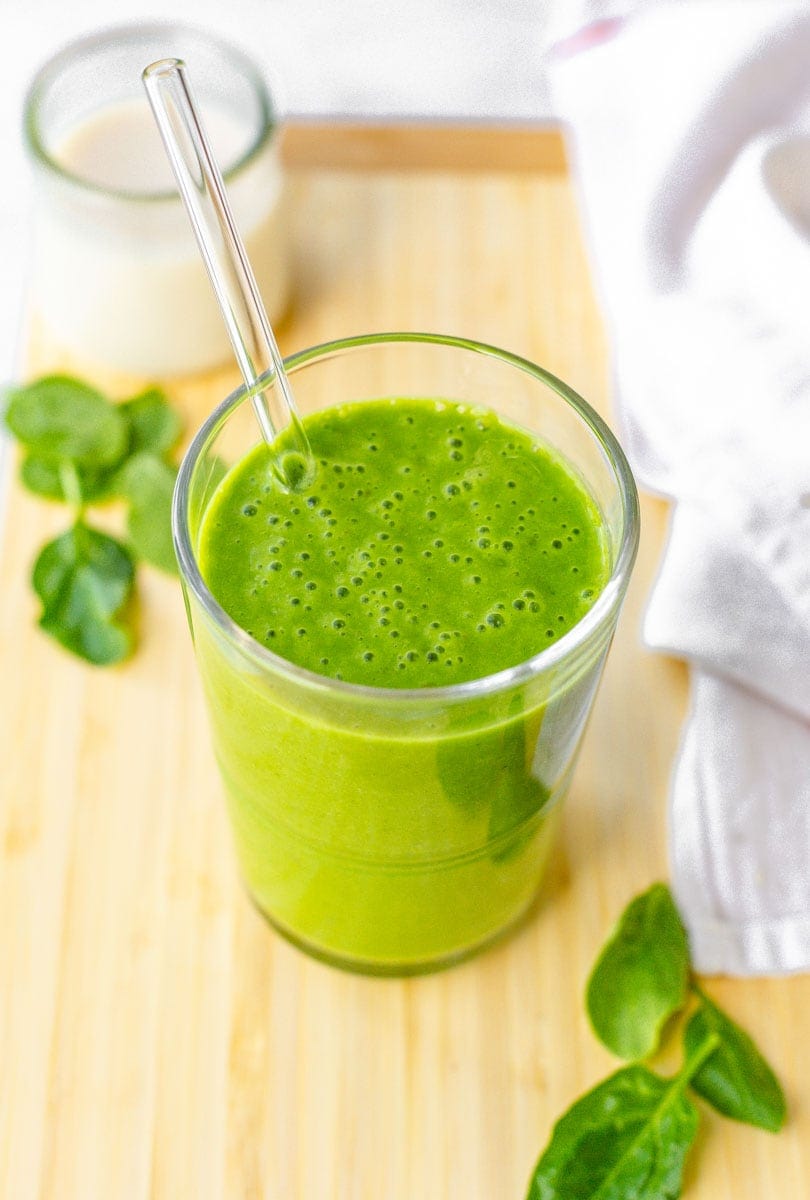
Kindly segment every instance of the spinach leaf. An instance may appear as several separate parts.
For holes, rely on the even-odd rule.
[[[657,1048],[661,1031],[667,1020],[684,1006],[688,993],[690,963],[686,934],[668,888],[659,882],[629,903],[599,956],[587,984],[586,999],[587,1010],[594,1032],[604,1045],[619,1057],[630,1060],[645,1058]]]
[[[177,574],[177,567],[172,538],[171,521],[171,509],[176,470],[152,454],[140,453],[128,460],[119,474],[118,485],[121,492],[130,502],[127,526],[130,541],[137,555],[168,573]]]
[[[130,432],[130,453],[147,452],[162,458],[176,445],[182,429],[182,422],[178,414],[170,405],[163,390],[152,387],[133,398],[123,402],[117,407],[129,424]]]
[[[28,454],[23,460],[20,467],[20,478],[28,490],[45,498],[57,501],[70,502],[70,498],[65,494],[60,461],[39,457],[34,454]],[[112,499],[114,495],[115,469],[99,470],[77,467],[76,472],[83,503],[99,503]]]
[[[134,567],[127,549],[113,538],[78,522],[70,530],[45,545],[38,557],[33,569],[32,584],[44,607],[39,622],[42,629],[75,654],[95,664],[107,664],[120,661],[127,656],[133,645],[132,633],[119,616],[131,594],[134,580]]]
[[[683,1165],[697,1128],[698,1113],[685,1091],[690,1086],[725,1115],[774,1131],[785,1121],[785,1100],[775,1076],[749,1037],[693,984],[702,1004],[686,1026],[684,1063],[676,1077],[667,1080],[638,1064],[624,1068],[575,1102],[557,1123],[530,1181],[527,1200],[673,1200],[681,1194]],[[588,1011],[597,1034],[609,1048],[626,1055],[650,1053],[656,1047],[663,1022],[685,1005],[691,969],[687,939],[669,890],[659,883],[630,903],[594,966],[587,990]]]
[[[40,626],[70,651],[96,664],[118,662],[129,654],[134,635],[121,614],[133,590],[134,568],[130,551],[118,541],[84,524],[84,506],[120,497],[129,500],[128,531],[132,549],[140,557],[172,573],[177,573],[169,519],[176,470],[166,459],[179,436],[182,423],[159,388],[151,388],[120,404],[114,404],[85,382],[63,375],[50,375],[8,390],[2,395],[4,423],[26,451],[19,470],[22,483],[35,494],[68,504],[74,511],[74,527],[42,548],[33,570],[33,586],[42,603]]]
[[[683,1093],[685,1080],[679,1075],[672,1080],[662,1079],[644,1067],[637,1065],[623,1068],[578,1100],[555,1125],[550,1143],[539,1160],[530,1183],[527,1200],[653,1200],[671,1200],[680,1194],[684,1159],[698,1129],[698,1111]]]
[[[695,1091],[726,1116],[776,1133],[782,1128],[786,1115],[785,1097],[778,1080],[750,1037],[726,1014],[706,996],[701,995],[701,1006],[694,1014],[687,1025],[684,1038],[685,1051],[689,1055],[713,1032],[719,1040],[719,1046],[693,1077],[691,1084]]]
[[[127,452],[129,437],[127,422],[114,406],[93,388],[72,378],[55,375],[40,379],[28,385],[9,389],[5,421],[12,434],[40,460],[71,460],[76,466],[97,470],[115,465]]]

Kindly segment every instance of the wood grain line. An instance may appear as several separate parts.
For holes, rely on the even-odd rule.
[[[287,165],[297,169],[335,169],[359,171],[403,170],[476,171],[564,173],[567,165],[564,138],[558,126],[542,123],[505,125],[426,121],[417,123],[411,121],[370,123],[308,120],[293,118],[285,124],[282,139],[282,153]]]

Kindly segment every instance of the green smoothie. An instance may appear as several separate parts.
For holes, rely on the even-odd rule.
[[[530,902],[547,855],[558,796],[565,790],[604,651],[562,679],[442,701],[435,689],[477,680],[524,662],[567,633],[585,614],[609,577],[610,561],[600,511],[573,469],[537,438],[485,411],[445,401],[397,398],[334,406],[305,420],[318,469],[306,491],[285,494],[273,481],[267,447],[259,446],[226,474],[205,510],[196,545],[201,574],[219,604],[258,644],[318,676],[303,699],[291,681],[247,668],[202,624],[194,632],[242,868],[255,902],[283,932],[313,952],[367,969],[401,971],[443,962],[484,942]],[[387,693],[329,688],[326,679],[378,689],[427,689],[396,707]]]
[[[363,403],[325,410],[305,423],[319,470],[314,484],[304,493],[285,494],[273,484],[268,449],[261,445],[228,476],[207,513],[200,543],[200,567],[211,591],[235,622],[274,652],[307,669],[339,680],[381,687],[431,687],[480,678],[527,660],[569,630],[585,614],[609,572],[600,516],[591,498],[562,462],[524,432],[501,422],[494,414],[434,401],[400,399]]]

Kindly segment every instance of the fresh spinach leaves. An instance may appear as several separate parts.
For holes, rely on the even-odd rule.
[[[129,459],[119,473],[119,491],[129,502],[127,529],[131,546],[139,557],[169,573],[176,573],[176,561],[173,548],[171,525],[171,510],[176,472],[174,468],[152,454],[141,452]]]
[[[663,1026],[686,1002],[689,986],[689,955],[686,934],[668,888],[662,884],[656,884],[631,902],[599,955],[587,985],[586,1006],[594,1032],[604,1045],[620,1058],[631,1060],[646,1058],[656,1050]]]
[[[698,1111],[684,1092],[685,1082],[679,1075],[670,1081],[637,1064],[620,1070],[578,1100],[556,1124],[549,1145],[535,1168],[527,1200],[560,1200],[567,1196],[579,1200],[598,1196],[600,1200],[654,1200],[678,1196],[685,1157],[698,1129]]]
[[[129,552],[117,540],[78,521],[70,530],[45,545],[35,563],[32,577],[33,587],[44,607],[38,622],[42,628],[69,650],[98,666],[120,661],[132,648],[132,633],[121,613],[133,590],[134,568]]]
[[[130,431],[130,453],[146,452],[159,457],[164,456],[174,448],[183,429],[179,414],[167,403],[163,390],[153,387],[118,405],[118,410],[128,423]]]
[[[114,465],[124,457],[127,451],[129,434],[127,422],[116,406],[107,401],[98,391],[79,381],[65,376],[53,375],[9,391],[5,421],[10,431],[20,443],[39,458],[50,462],[71,461],[78,467],[97,469]]]
[[[691,1081],[693,1089],[719,1111],[730,1118],[777,1133],[785,1122],[786,1102],[781,1087],[772,1070],[748,1035],[699,989],[700,1005],[687,1024],[684,1036],[685,1052],[689,1055],[713,1033],[718,1039],[718,1048]]]
[[[136,560],[141,559],[169,573],[176,573],[170,526],[171,501],[176,471],[169,456],[181,433],[181,421],[161,390],[153,387],[122,403],[114,403],[86,383],[64,375],[52,375],[6,390],[4,424],[25,450],[20,469],[21,482],[29,491],[48,499],[68,504],[74,512],[72,528],[43,547],[33,568],[32,585],[42,604],[39,626],[70,651],[94,664],[112,664],[129,656],[135,641],[131,614]],[[117,499],[127,503],[127,544],[95,529],[86,522],[86,506]]]
[[[672,1200],[681,1195],[683,1164],[698,1127],[699,1113],[686,1091],[690,1088],[724,1115],[776,1132],[785,1120],[785,1099],[775,1075],[751,1039],[692,981],[688,942],[670,892],[663,884],[656,884],[629,904],[598,958],[587,985],[586,1005],[595,1033],[617,1056],[631,1060],[649,1057],[656,1050],[663,1027],[686,1009],[693,994],[699,1003],[688,1020],[683,1037],[685,1060],[678,1074],[666,1079],[639,1062],[620,1070],[575,1102],[555,1125],[552,1136],[532,1175],[526,1200],[662,1200]]]

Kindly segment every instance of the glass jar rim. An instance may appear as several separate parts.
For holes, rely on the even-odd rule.
[[[523,662],[482,677],[460,683],[416,688],[383,687],[354,683],[323,676],[272,652],[240,627],[219,604],[203,579],[192,543],[188,519],[191,482],[195,465],[231,413],[249,397],[244,385],[231,393],[211,412],[192,439],[180,466],[172,503],[172,537],[182,577],[211,620],[228,639],[257,664],[308,689],[349,698],[384,701],[398,705],[408,701],[452,703],[499,693],[524,684],[571,658],[614,619],[626,591],[639,544],[640,519],[638,493],[628,461],[615,435],[595,410],[571,388],[549,372],[529,360],[489,344],[455,336],[416,332],[390,332],[341,338],[302,350],[283,359],[288,374],[311,363],[360,348],[381,344],[416,343],[454,348],[492,357],[530,375],[553,390],[583,420],[604,450],[614,476],[621,504],[622,520],[621,538],[610,575],[591,608],[562,637]]]
[[[278,119],[267,84],[252,59],[238,47],[211,31],[178,21],[151,21],[117,25],[74,39],[45,61],[34,76],[25,95],[23,106],[23,135],[25,144],[33,160],[63,181],[92,195],[135,204],[182,203],[179,194],[174,188],[151,192],[138,192],[97,183],[70,169],[56,159],[47,147],[40,120],[41,106],[51,87],[64,70],[85,54],[121,44],[176,33],[208,43],[249,81],[259,101],[258,130],[238,159],[223,170],[223,178],[229,183],[247,167],[278,130]]]

